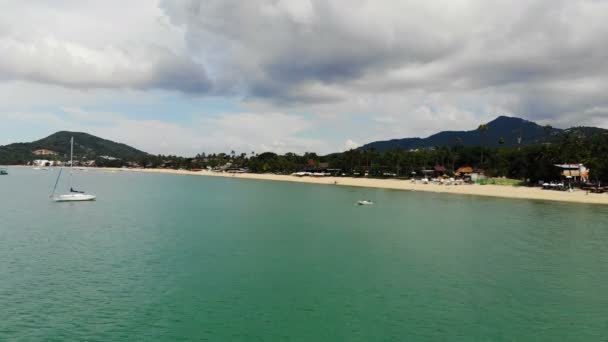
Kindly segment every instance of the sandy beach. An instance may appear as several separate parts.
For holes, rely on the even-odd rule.
[[[568,192],[545,190],[539,188],[495,185],[445,185],[413,183],[407,180],[336,177],[299,177],[288,175],[260,174],[234,174],[204,171],[195,172],[184,170],[158,169],[126,169],[130,172],[139,172],[197,176],[221,177],[245,179],[294,182],[302,183],[321,184],[335,186],[349,186],[411,191],[420,191],[450,194],[485,196],[507,198],[555,201],[608,205],[608,194],[595,194],[577,189],[572,192]]]

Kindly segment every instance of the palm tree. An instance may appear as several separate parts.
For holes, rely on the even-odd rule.
[[[403,161],[404,157],[404,155],[403,150],[399,149],[395,151],[395,160],[397,165],[396,166],[396,173],[398,177],[401,176],[401,165]]]
[[[544,126],[543,127],[545,135],[545,142],[548,143],[549,143],[549,138],[551,134],[552,130],[553,132],[553,127],[550,125],[548,124]]]
[[[519,127],[517,130],[518,136],[517,135],[518,150],[522,149],[521,148],[521,144],[523,139],[523,127]]]
[[[455,146],[458,150],[459,149],[462,147],[463,147],[463,142],[462,138],[458,137],[455,140]]]
[[[480,164],[484,165],[483,164],[483,151],[485,146],[484,145],[484,138],[487,134],[488,130],[489,129],[487,124],[481,124],[480,126],[479,124],[478,130],[480,134],[481,138],[480,140],[481,144],[481,153]]]

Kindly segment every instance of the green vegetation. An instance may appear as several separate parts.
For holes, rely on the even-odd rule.
[[[109,140],[99,138],[86,133],[61,131],[49,136],[43,139],[29,143],[18,143],[4,146],[0,146],[0,164],[26,164],[36,159],[59,160],[65,160],[70,152],[70,138],[74,136],[74,152],[75,160],[95,160],[99,166],[118,166],[128,161],[147,155],[146,153],[124,144],[116,143]],[[51,155],[37,156],[31,152],[39,149],[45,149],[57,152],[57,155]],[[103,157],[111,157],[109,160]]]
[[[422,170],[432,169],[436,166],[444,166],[447,174],[453,174],[461,165],[483,170],[491,179],[484,182],[488,184],[520,185],[521,181],[556,180],[560,179],[560,171],[553,164],[574,163],[582,163],[591,169],[591,179],[608,181],[608,133],[599,130],[593,134],[582,134],[577,130],[561,133],[550,143],[510,148],[464,147],[457,142],[452,146],[436,146],[432,148],[409,151],[395,149],[380,153],[374,149],[360,149],[320,156],[314,153],[278,155],[272,152],[244,154],[229,153],[209,154],[200,154],[193,158],[186,158],[174,156],[145,156],[138,160],[139,165],[150,167],[159,167],[191,169],[226,167],[247,168],[250,172],[288,174],[299,171],[321,169],[334,169],[334,173],[363,177],[366,173],[371,177],[383,178],[393,174],[397,177],[410,177],[414,171],[418,175],[422,175]]]
[[[476,180],[477,185],[478,184],[485,185],[491,184],[492,185],[515,186],[519,186],[526,185],[526,183],[521,180],[512,179],[504,178],[486,178],[484,179],[480,179]]]
[[[460,138],[456,137],[450,144],[415,150],[394,149],[380,152],[372,148],[359,149],[322,156],[312,153],[279,155],[271,152],[229,153],[208,154],[202,153],[190,158],[168,155],[150,155],[123,144],[119,144],[82,133],[60,132],[42,140],[27,144],[16,144],[0,147],[0,164],[24,164],[34,159],[49,158],[34,155],[30,152],[41,147],[59,152],[57,159],[64,159],[69,151],[69,137],[74,136],[76,141],[75,154],[78,160],[95,160],[98,166],[120,167],[125,166],[152,168],[192,169],[215,168],[246,168],[250,172],[288,174],[299,171],[330,170],[335,174],[358,177],[409,177],[414,173],[422,176],[422,170],[428,170],[438,166],[445,168],[447,174],[453,174],[459,167],[469,166],[482,171],[493,180],[485,181],[491,184],[515,185],[522,181],[530,182],[558,180],[561,174],[554,164],[573,163],[582,163],[592,170],[590,174],[592,180],[608,181],[608,134],[606,130],[591,128],[575,128],[556,133],[550,128],[546,128],[547,135],[553,134],[550,143],[509,147],[495,147],[488,141],[486,146],[465,146]],[[484,140],[492,137],[491,128],[482,128],[477,134],[484,134]],[[108,159],[101,156],[111,156],[118,159]],[[495,146],[501,146],[500,137]]]
[[[475,130],[465,131],[445,131],[434,134],[426,138],[414,138],[396,139],[385,141],[380,141],[372,142],[364,146],[365,149],[372,148],[382,152],[397,148],[406,150],[424,148],[430,146],[452,146],[457,138],[461,144],[468,147],[479,146],[483,146],[497,148],[511,148],[544,143],[551,142],[553,136],[565,131],[548,126],[542,126],[532,122],[519,118],[503,116],[499,116],[494,120],[479,126]]]

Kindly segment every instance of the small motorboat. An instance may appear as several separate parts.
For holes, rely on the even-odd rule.
[[[373,205],[374,203],[370,200],[359,200],[358,202],[357,200],[357,205]]]

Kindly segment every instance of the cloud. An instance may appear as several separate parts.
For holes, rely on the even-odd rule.
[[[349,139],[345,142],[344,147],[345,150],[355,149],[362,145],[359,144],[359,143],[352,141],[354,140]]]
[[[80,131],[89,133],[100,137],[127,144],[153,154],[173,154],[189,156],[204,152],[229,152],[233,150],[248,153],[252,151],[260,152],[271,151],[280,153],[293,152],[316,151],[331,152],[330,147],[320,139],[298,136],[315,128],[316,123],[304,118],[278,113],[224,113],[208,119],[197,119],[183,124],[179,124],[156,119],[133,119],[119,113],[90,111],[77,108],[64,108],[63,114],[43,112],[10,112],[3,115],[5,127],[14,127],[25,124],[30,130],[43,135],[30,137],[33,141],[60,130]]]
[[[589,0],[539,0],[523,1],[441,0],[436,1],[394,0],[376,1],[360,0],[190,0],[26,1],[6,0],[3,5],[12,10],[0,12],[0,113],[53,113],[68,127],[90,128],[124,141],[127,136],[142,148],[154,152],[190,153],[196,150],[254,149],[258,150],[331,152],[378,139],[424,136],[446,129],[470,129],[499,115],[515,115],[563,127],[582,124],[608,126],[608,99],[603,92],[608,86],[608,2]],[[197,100],[213,96],[232,102],[237,109],[210,113]],[[172,108],[162,115],[140,115],[132,102],[160,103]],[[144,132],[168,138],[163,146]],[[190,123],[175,118],[192,115]],[[178,96],[164,101],[168,93]],[[121,118],[111,117],[110,113],[120,113]]]
[[[0,50],[2,54],[0,61],[0,80],[18,80],[49,84],[80,89],[111,88],[158,89],[176,90],[188,93],[205,93],[211,90],[212,84],[203,65],[179,49],[180,32],[163,22],[164,16],[158,8],[142,1],[135,1],[140,7],[133,8],[118,1],[107,1],[101,9],[90,1],[76,2],[65,0],[54,2],[52,7],[42,2],[33,1],[26,4],[9,1],[3,5],[15,11],[4,11],[0,16]],[[135,35],[130,36],[133,25],[143,25],[134,29]],[[156,41],[150,38],[158,37]]]
[[[383,1],[257,0],[244,2],[235,0],[182,1],[162,1],[162,7],[173,24],[184,26],[190,53],[205,55],[221,77],[240,83],[239,89],[245,89],[246,95],[265,99],[281,106],[297,103],[346,102],[356,97],[366,97],[389,93],[410,97],[421,93],[426,97],[437,93],[449,98],[466,91],[468,98],[476,97],[481,106],[502,107],[512,113],[522,113],[533,119],[571,115],[608,102],[601,92],[608,84],[608,73],[608,25],[603,14],[608,10],[608,2],[584,0],[506,1]],[[510,98],[510,103],[490,103],[493,98]],[[589,79],[593,78],[593,87],[578,91]]]
[[[330,147],[320,139],[310,138],[300,136],[314,129],[317,122],[298,116],[281,113],[227,113],[211,119],[205,120],[200,124],[210,128],[211,137],[210,141],[215,141],[240,151],[254,150],[258,152],[271,151],[281,153],[292,152],[319,151],[330,152]]]

